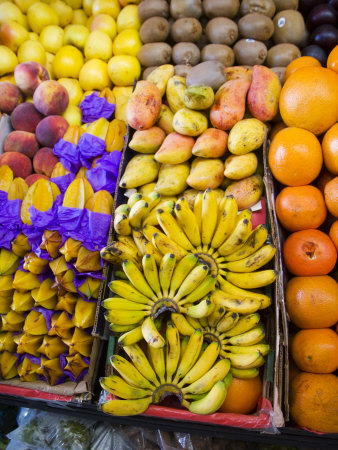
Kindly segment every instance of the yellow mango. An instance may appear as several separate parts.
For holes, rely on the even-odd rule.
[[[214,93],[213,89],[209,86],[203,85],[192,85],[185,90],[183,97],[183,101],[186,107],[191,109],[198,110],[203,110],[208,108],[212,106],[214,99]]]
[[[151,154],[155,153],[160,147],[166,137],[165,132],[160,128],[155,126],[145,130],[139,130],[135,131],[132,139],[129,144],[129,147],[135,151],[140,153]]]
[[[167,85],[168,82],[170,78],[174,76],[174,66],[170,64],[166,64],[158,67],[151,72],[146,79],[146,80],[151,82],[155,84],[158,88],[161,94],[162,97],[166,91]]]
[[[151,153],[150,155],[144,154],[140,154],[133,157],[128,163],[119,185],[120,187],[128,189],[138,187],[156,180],[159,170],[159,162],[158,164]]]
[[[126,112],[128,123],[131,127],[137,130],[142,130],[151,128],[156,122],[160,112],[162,102],[160,90],[151,82],[144,80],[137,81],[137,83],[134,91],[129,100],[126,108]]]
[[[231,153],[235,155],[243,155],[247,153],[251,152],[261,147],[264,141],[267,131],[267,127],[264,123],[257,119],[253,118],[244,119],[236,123],[230,131],[228,138],[228,148]]]
[[[167,135],[174,131],[173,126],[173,119],[174,115],[168,106],[162,103],[157,123],[158,127],[160,127]]]
[[[187,184],[191,187],[198,190],[204,190],[208,188],[214,189],[218,188],[221,184],[223,180],[224,176],[224,164],[222,160],[215,158],[210,159],[197,157],[192,163],[190,173],[187,179]]]
[[[228,178],[232,180],[239,180],[250,176],[254,174],[257,168],[258,164],[258,160],[256,154],[252,152],[250,152],[244,155],[233,155],[228,157],[225,161],[225,166],[224,175]]]
[[[183,192],[187,187],[187,183],[186,181],[189,174],[190,168],[190,164],[187,162],[183,162],[185,163],[172,165],[173,164],[167,164],[161,165],[158,176],[158,180],[154,191],[166,196],[177,195]]]
[[[187,89],[186,82],[186,78],[175,75],[168,80],[166,91],[166,96],[171,112],[175,113],[179,110],[185,107],[183,99],[184,93]]]
[[[226,195],[233,195],[236,200],[238,206],[238,210],[243,210],[251,207],[257,203],[263,195],[264,185],[262,177],[259,175],[253,175],[253,176],[231,183],[227,188],[225,192]]]
[[[195,143],[194,138],[174,132],[168,135],[163,142],[161,146],[155,155],[155,159],[159,162],[163,164],[179,164],[189,160],[192,155],[192,149]]]
[[[199,112],[186,108],[182,108],[176,112],[174,116],[173,123],[174,130],[178,133],[188,136],[198,136],[204,132],[208,127],[208,121],[205,115]]]

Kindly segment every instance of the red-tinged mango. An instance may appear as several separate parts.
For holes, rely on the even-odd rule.
[[[176,132],[172,132],[165,138],[161,146],[154,156],[155,160],[163,164],[179,164],[184,162],[190,159],[192,155],[192,150],[195,143],[194,138],[190,136],[186,136]]]
[[[199,136],[194,144],[192,151],[193,155],[205,158],[218,158],[222,157],[225,153],[227,147],[228,135],[225,131],[213,128],[208,128]]]
[[[145,130],[140,130],[135,132],[132,139],[129,144],[129,147],[135,151],[141,153],[152,154],[156,152],[160,147],[164,140],[166,136],[165,132],[160,128],[155,126]]]
[[[156,122],[160,112],[162,101],[161,94],[157,86],[148,81],[142,80],[137,82],[135,89],[128,102],[126,112],[128,123],[131,127],[137,130],[142,130],[151,128]]]
[[[244,66],[234,66],[230,67],[226,67],[225,69],[225,73],[227,78],[227,81],[241,79],[247,80],[251,82],[252,78],[252,68]]]

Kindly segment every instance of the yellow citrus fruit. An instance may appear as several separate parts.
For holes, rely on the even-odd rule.
[[[112,56],[113,52],[113,45],[112,41],[108,35],[104,31],[98,30],[93,30],[89,35],[86,42],[84,50],[85,56],[87,60],[96,58],[101,60],[106,61]]]
[[[36,2],[29,7],[27,11],[27,15],[28,23],[32,31],[40,34],[45,27],[49,25],[59,25],[59,19],[57,14],[52,7],[42,2]]]
[[[54,25],[50,25],[43,29],[40,35],[40,41],[46,51],[55,54],[63,45],[64,31],[61,27]]]
[[[101,91],[106,87],[111,87],[111,81],[108,74],[108,68],[107,63],[98,59],[91,59],[84,64],[80,72],[79,77],[79,82],[81,87],[84,91],[97,90]]]
[[[15,68],[18,63],[18,61],[17,57],[14,52],[7,47],[3,45],[0,45],[0,59],[1,63],[0,68],[0,76],[1,76],[14,71]]]
[[[70,45],[66,45],[59,50],[56,54],[53,61],[53,70],[56,78],[78,78],[81,69],[84,63],[83,56],[79,49],[75,47]]]
[[[133,4],[132,4],[125,6],[121,11],[117,19],[117,29],[118,33],[119,33],[124,30],[129,29],[134,29],[138,31],[140,29],[141,23],[138,16],[138,6]]]
[[[135,79],[139,79],[141,72],[141,68],[140,64],[138,60],[135,56],[125,55],[118,55],[111,58],[108,63],[108,72],[111,79],[114,85],[119,86],[129,86],[133,84]]]
[[[123,31],[117,35],[113,42],[113,51],[114,55],[126,55],[137,56],[138,52],[142,46],[142,43],[137,30],[128,29]]]
[[[19,63],[30,61],[34,61],[44,65],[46,64],[46,52],[42,44],[38,41],[33,41],[29,40],[22,43],[18,50],[17,55]]]

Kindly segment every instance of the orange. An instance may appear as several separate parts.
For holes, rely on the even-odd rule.
[[[325,185],[324,192],[324,196],[326,205],[329,211],[334,217],[338,218],[338,176],[331,180]]]
[[[323,155],[324,159],[324,163],[327,169],[334,175],[338,175],[338,123],[334,124],[325,134],[322,143]]]
[[[292,418],[299,426],[308,428],[317,432],[330,433],[338,433],[338,377],[332,374],[317,374],[302,372],[293,379],[291,383],[290,398],[290,413]]]
[[[289,127],[278,132],[271,143],[268,156],[270,168],[274,177],[282,183],[288,186],[302,186],[310,183],[319,175],[322,165],[323,159],[321,146],[318,140],[314,134],[304,129],[293,127]]]
[[[287,127],[286,126],[282,121],[278,121],[280,122],[277,122],[273,125],[269,134],[270,141],[271,140],[272,140],[278,132]]]
[[[283,246],[283,254],[285,266],[293,275],[302,276],[307,276],[326,275],[333,270],[337,260],[337,251],[330,237],[321,231],[314,229],[308,229],[295,232],[289,235]]]
[[[329,235],[335,246],[338,251],[338,220],[336,220],[331,226],[329,231]]]
[[[225,400],[219,411],[226,413],[248,414],[253,412],[256,410],[258,401],[262,393],[262,382],[260,376],[248,379],[239,379],[234,377],[227,392],[227,395]]]
[[[294,277],[287,283],[285,296],[286,302],[286,308],[291,321],[299,328],[324,328],[334,326],[338,321],[338,285],[334,278],[327,276],[315,276],[311,277]]]
[[[335,123],[338,119],[338,74],[331,70],[321,67],[303,67],[291,74],[284,84],[282,88],[279,101],[280,113],[283,120],[288,127],[301,127],[317,135],[323,133]]]
[[[313,57],[309,56],[302,56],[292,61],[286,68],[284,79],[285,82],[293,72],[294,73],[297,70],[303,67],[312,66],[321,67],[321,65],[319,61]]]
[[[338,45],[336,45],[330,53],[327,60],[327,68],[328,68],[338,73]]]
[[[299,331],[295,336],[292,343],[291,350],[292,357],[299,368],[303,371],[314,373],[331,373],[338,369],[338,336],[336,332],[329,328],[324,328],[322,329],[304,329]]]
[[[292,232],[311,228],[318,228],[325,220],[327,211],[323,195],[322,194],[319,189],[311,185],[305,185],[307,186],[286,187],[279,193],[276,199],[276,212],[279,220],[285,229]]]
[[[316,186],[322,193],[324,196],[324,191],[326,184],[334,178],[334,175],[333,175],[324,167],[315,181],[315,184]]]

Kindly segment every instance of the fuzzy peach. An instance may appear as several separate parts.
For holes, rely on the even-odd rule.
[[[35,91],[33,97],[33,101],[34,105],[38,111],[45,115],[61,115],[66,109],[69,103],[69,97],[68,92],[64,86],[54,80],[47,80],[39,85]]]
[[[35,134],[25,131],[14,131],[9,133],[4,142],[4,152],[16,152],[21,153],[31,158],[35,155],[39,148],[39,145],[36,139]]]
[[[23,97],[22,93],[18,87],[10,82],[2,81],[0,84],[0,111],[6,113],[10,114],[17,106],[23,102]]]
[[[39,174],[43,174],[50,177],[54,167],[59,160],[53,153],[53,148],[43,147],[35,155],[33,161],[33,167],[35,172]]]
[[[17,65],[14,72],[15,81],[17,85],[24,93],[28,95],[32,95],[38,86],[43,82],[50,79],[47,69],[42,65],[37,62],[33,61],[28,61]]]
[[[49,180],[49,177],[45,176],[47,175],[39,174],[32,174],[27,177],[26,177],[25,181],[29,187],[33,184],[39,179],[44,179]]]
[[[25,102],[17,106],[13,111],[11,115],[11,120],[12,126],[15,130],[19,130],[34,133],[38,124],[44,117],[39,111],[37,111],[33,104],[29,102]]]
[[[67,121],[63,117],[55,115],[50,116],[46,117],[40,121],[36,128],[36,137],[39,143],[43,146],[52,148],[63,136],[69,126]]]
[[[0,165],[7,165],[13,170],[14,177],[18,177],[25,178],[32,173],[32,166],[31,161],[29,157],[21,153],[15,152],[5,152],[0,157]]]

